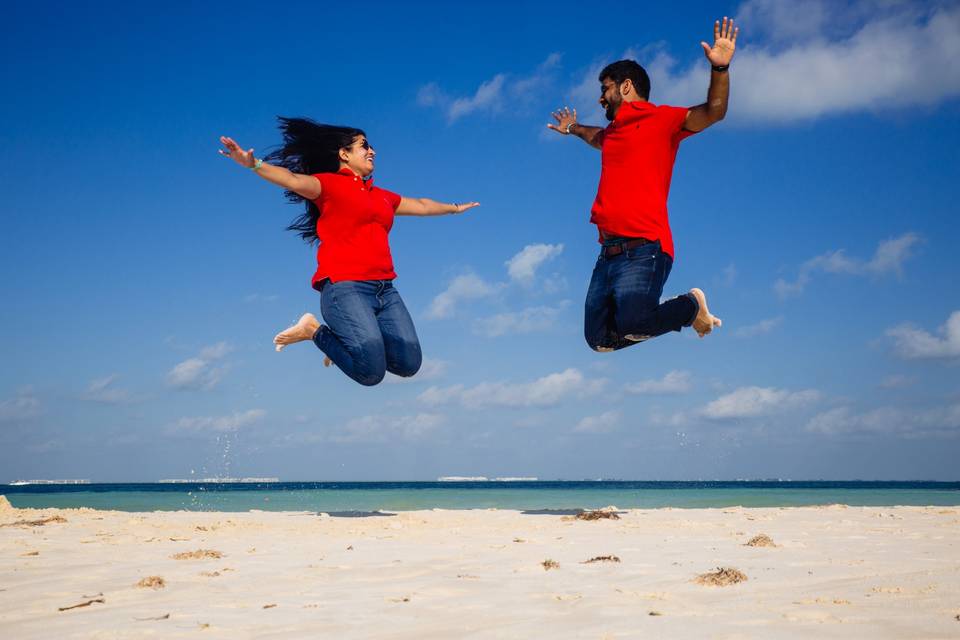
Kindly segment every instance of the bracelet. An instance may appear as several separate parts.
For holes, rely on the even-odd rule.
[[[253,166],[249,167],[249,169],[253,171],[258,171],[256,170],[260,169],[263,164],[263,160],[261,159],[256,159],[256,160]]]
[[[571,130],[572,126],[573,126],[578,123],[574,122],[571,122],[566,126],[565,131],[568,136],[572,133]]]
[[[712,71],[718,72],[720,73],[727,72],[729,68],[729,65],[712,65]]]
[[[452,207],[453,205],[455,207],[455,211],[450,213],[452,213],[456,214],[460,213],[460,206],[462,206],[458,203],[452,203]]]

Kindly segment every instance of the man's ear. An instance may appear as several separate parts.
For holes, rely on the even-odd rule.
[[[631,79],[626,79],[621,83],[620,88],[620,93],[623,98],[630,93],[631,89],[634,89]]]

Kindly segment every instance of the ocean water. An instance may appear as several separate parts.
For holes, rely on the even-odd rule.
[[[0,491],[16,508],[89,508],[128,511],[185,510],[239,512],[253,509],[277,511],[307,511],[350,514],[429,509],[500,509],[561,511],[599,508],[612,505],[622,508],[790,507],[841,503],[853,506],[884,506],[909,505],[960,506],[960,482],[842,482],[820,481],[790,482],[773,481],[685,482],[624,481],[571,481],[489,482],[293,482],[256,484],[204,483],[166,484],[150,483],[0,486]]]

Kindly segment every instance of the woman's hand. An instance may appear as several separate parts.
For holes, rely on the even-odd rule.
[[[254,151],[253,147],[245,152],[232,138],[225,136],[220,136],[220,142],[224,145],[225,149],[220,149],[219,152],[223,157],[229,158],[246,168],[251,168],[255,165]]]
[[[458,214],[463,213],[468,210],[477,206],[479,206],[480,202],[470,202],[466,203],[454,203],[453,206],[457,209],[451,213]]]

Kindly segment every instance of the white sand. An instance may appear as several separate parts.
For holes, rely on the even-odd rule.
[[[623,512],[620,520],[574,521],[557,516],[493,510],[404,512],[392,517],[340,518],[290,512],[210,513],[130,513],[84,510],[17,510],[0,508],[0,525],[60,515],[68,522],[0,527],[0,637],[23,640],[35,638],[598,638],[960,638],[960,509],[939,507],[640,510]],[[736,568],[749,580],[723,588],[698,585],[693,579],[720,566]],[[201,550],[219,551],[223,557],[175,561],[173,554]],[[760,532],[771,537],[778,547],[748,547],[743,544]],[[136,587],[143,578],[162,577],[161,588]],[[582,564],[591,557],[615,555],[622,561]],[[89,606],[58,612],[59,608],[99,599]],[[546,571],[541,564],[551,558],[560,566]]]

